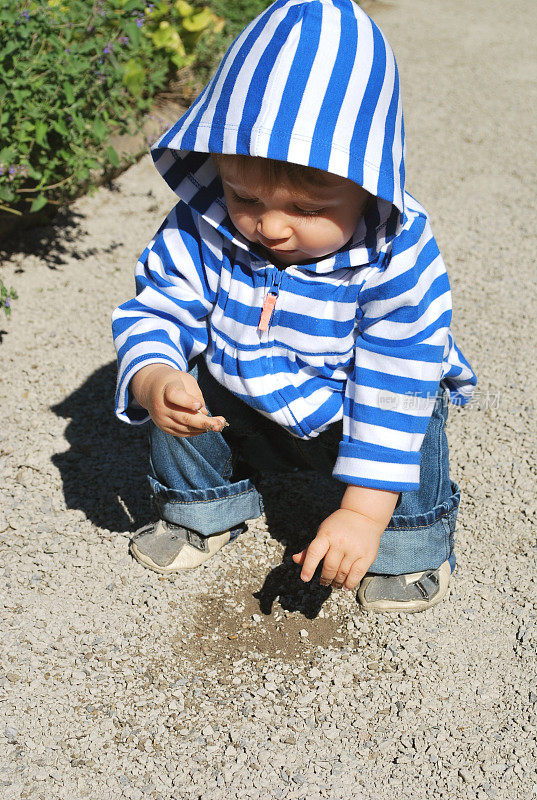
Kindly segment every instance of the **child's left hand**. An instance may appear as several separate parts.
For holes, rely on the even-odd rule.
[[[397,493],[349,486],[341,508],[332,513],[319,527],[316,537],[305,550],[292,556],[295,563],[302,564],[301,579],[307,583],[311,579],[320,561],[324,559],[320,581],[321,585],[351,590],[357,587],[376,557],[379,547],[381,537],[391,517],[398,495]],[[364,501],[369,510],[367,515],[358,508],[364,508]]]

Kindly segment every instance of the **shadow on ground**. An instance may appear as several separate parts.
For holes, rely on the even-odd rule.
[[[119,246],[119,243],[112,243],[106,248],[86,248],[82,246],[85,233],[84,228],[85,217],[69,206],[60,210],[49,223],[30,228],[17,230],[1,239],[0,248],[0,261],[6,261],[15,254],[29,255],[35,256],[50,269],[56,269],[74,259],[79,260],[85,259],[97,253],[109,252]],[[108,184],[108,189],[115,190],[115,184]],[[17,271],[21,272],[25,269],[21,266]]]
[[[94,373],[74,392],[51,409],[59,416],[70,420],[64,433],[71,447],[67,452],[53,456],[52,460],[62,477],[65,500],[68,507],[79,509],[98,527],[120,532],[131,530],[151,519],[148,488],[146,484],[146,470],[148,455],[145,426],[129,426],[118,421],[114,414],[113,402],[116,378],[116,362],[111,362]]]
[[[111,362],[96,371],[74,392],[52,409],[55,414],[69,420],[65,435],[71,447],[67,452],[53,456],[53,462],[61,474],[65,499],[69,507],[82,509],[94,524],[108,529],[127,530],[134,522],[145,521],[151,516],[146,481],[148,454],[146,426],[130,426],[118,421],[114,414],[113,402],[116,378],[116,362]],[[290,546],[289,555],[310,540],[322,519],[338,506],[344,486],[310,472],[266,476],[259,487],[263,497],[268,527],[273,537]]]
[[[262,588],[253,595],[258,599],[260,611],[266,615],[271,614],[273,605],[277,598],[282,609],[292,612],[298,611],[306,617],[312,619],[316,617],[331,592],[330,588],[322,587],[319,583],[320,568],[308,584],[304,583],[299,577],[300,569],[292,560],[292,555],[306,547],[314,537],[321,522],[339,506],[345,486],[313,472],[298,472],[265,479],[260,486],[262,492],[268,528],[272,536],[282,543],[285,547],[282,563],[272,568],[264,580]]]

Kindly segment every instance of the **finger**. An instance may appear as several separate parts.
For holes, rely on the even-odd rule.
[[[204,429],[194,429],[184,426],[176,426],[165,431],[166,432],[171,434],[172,436],[185,438],[190,437],[203,435],[208,432]]]
[[[301,552],[293,554],[292,557],[293,561],[298,564],[303,564],[306,556],[307,550],[305,549],[301,551]]]
[[[175,383],[170,382],[164,386],[163,394],[165,403],[196,411],[202,408],[203,404],[203,399],[198,398],[186,391]]]
[[[226,423],[222,417],[214,418],[206,417],[200,414],[188,414],[180,413],[180,414],[161,417],[157,416],[154,420],[158,427],[166,433],[176,436],[199,435],[209,431],[213,431],[218,432],[222,430]]]
[[[181,375],[181,383],[183,388],[191,395],[197,398],[201,401],[204,406],[204,402],[205,403],[201,389],[196,379],[190,374],[186,373]]]
[[[332,586],[338,589],[342,587],[346,580],[347,576],[351,569],[353,564],[353,560],[347,556],[342,559],[337,572],[332,582]]]
[[[221,417],[210,417],[200,413],[192,414],[185,412],[180,412],[169,416],[175,423],[190,429],[193,431],[203,432],[211,430],[214,431],[221,431],[227,424],[225,418]]]
[[[368,567],[367,561],[361,558],[354,562],[344,582],[344,588],[350,590],[355,589],[359,584],[367,571]]]
[[[322,585],[327,586],[331,584],[337,573],[343,557],[343,553],[340,551],[336,551],[331,547],[324,559],[321,575],[319,580]]]
[[[164,433],[176,437],[185,437],[195,435],[199,435],[205,433],[205,430],[193,429],[188,426],[178,424],[172,421],[165,422],[154,417],[153,421]]]
[[[312,577],[318,565],[328,551],[330,546],[329,538],[319,533],[310,544],[306,551],[301,572],[300,577],[304,582],[308,582]]]
[[[194,430],[181,434],[180,433],[181,438],[190,438],[202,435],[207,432],[205,431],[201,430]]]

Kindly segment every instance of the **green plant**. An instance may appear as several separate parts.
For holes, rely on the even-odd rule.
[[[142,0],[16,0],[0,0],[0,143],[0,205],[0,212],[19,215],[63,204],[91,186],[93,174],[120,166],[118,154],[107,142],[112,132],[135,131],[157,91],[165,86],[172,71],[191,63],[197,43],[208,28],[221,29],[223,22],[207,9],[183,1],[147,3]]]
[[[6,316],[9,316],[11,313],[11,300],[18,299],[18,295],[12,287],[8,289],[0,277],[0,308],[2,308]]]

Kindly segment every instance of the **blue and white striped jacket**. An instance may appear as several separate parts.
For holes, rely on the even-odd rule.
[[[148,414],[133,401],[128,384],[138,368],[161,361],[184,371],[193,358],[203,352],[212,376],[241,399],[300,438],[312,438],[343,417],[343,433],[333,476],[347,483],[392,490],[413,490],[419,486],[420,448],[441,379],[455,404],[467,403],[477,379],[450,334],[451,296],[447,274],[424,209],[404,189],[404,132],[397,70],[392,50],[378,27],[350,0],[277,0],[242,32],[230,48],[210,83],[185,115],[157,142],[152,151],[156,167],[180,199],[140,258],[136,271],[136,297],[120,306],[112,317],[119,362],[117,417],[130,423],[144,423]],[[210,152],[268,157],[316,167],[352,179],[376,197],[347,246],[316,263],[279,269],[255,252],[230,221]],[[268,330],[257,329],[266,293],[278,295]]]

